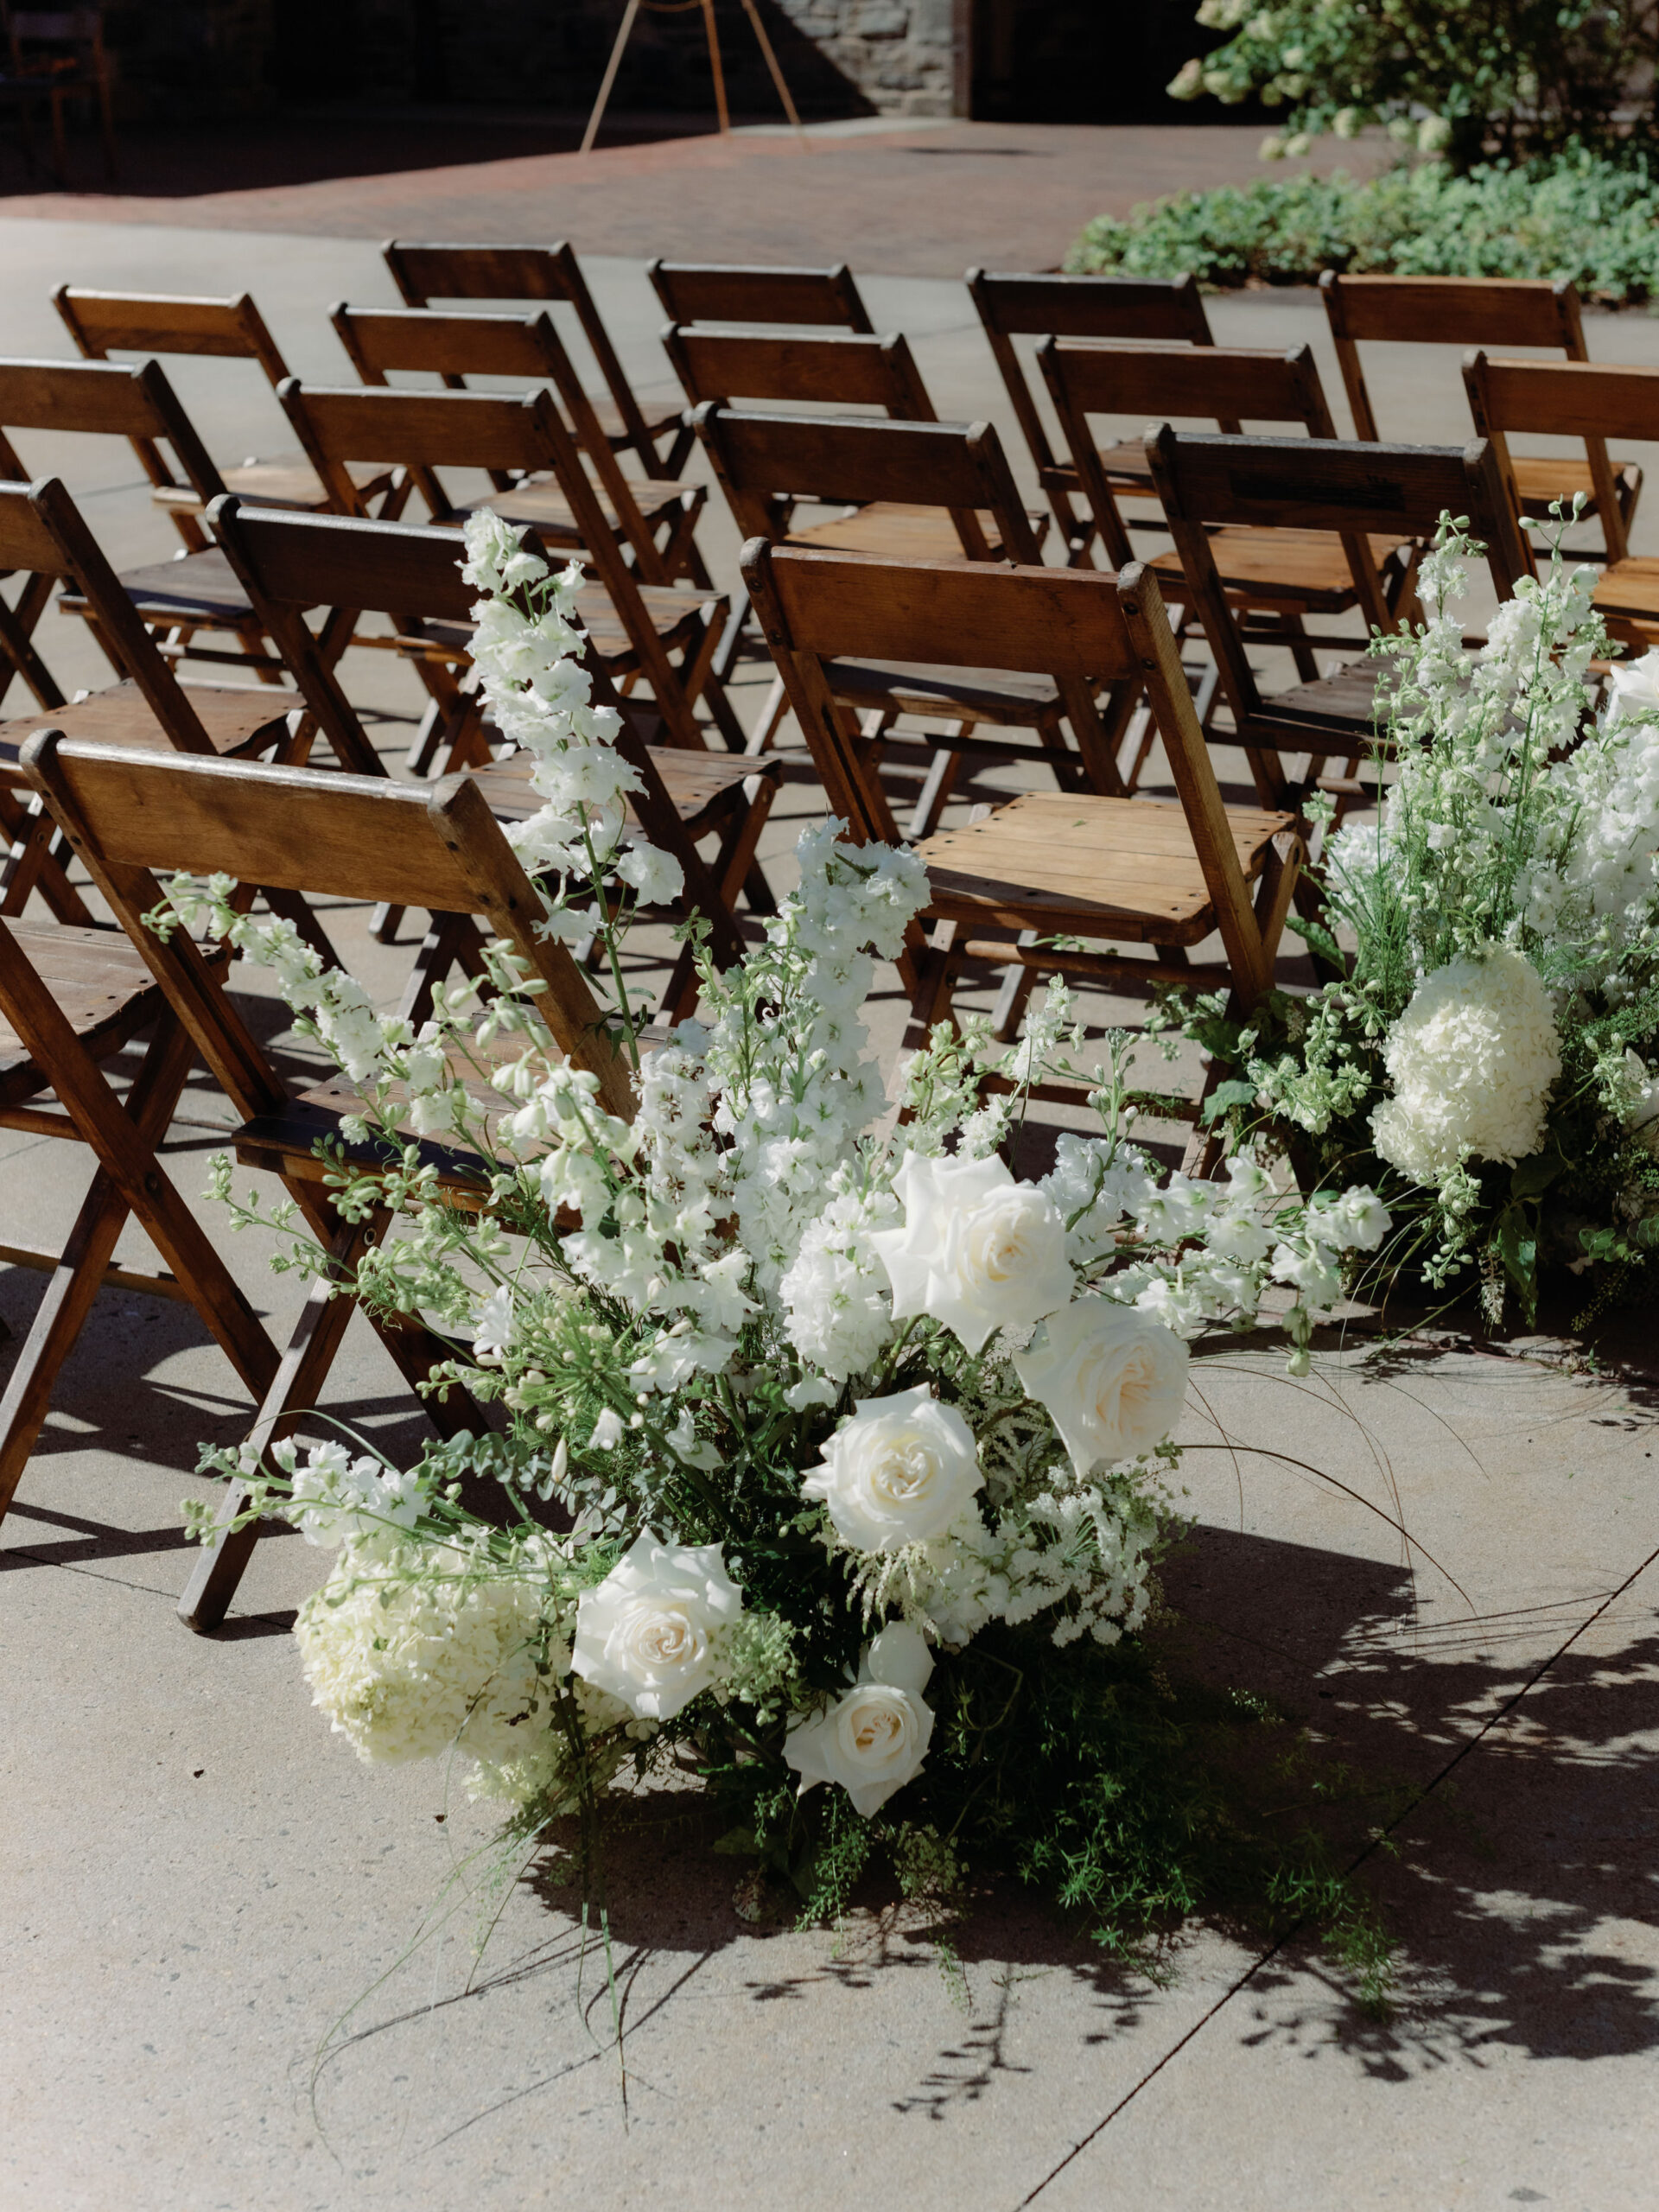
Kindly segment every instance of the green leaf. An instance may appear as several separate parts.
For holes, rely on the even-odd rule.
[[[712,1843],[710,1848],[716,1853],[737,1856],[760,1856],[761,1847],[752,1828],[736,1827],[728,1831]]]
[[[1537,1305],[1536,1231],[1525,1207],[1518,1202],[1510,1202],[1497,1217],[1494,1230],[1494,1241],[1509,1278],[1521,1299],[1528,1322],[1535,1319]]]
[[[1241,1079],[1232,1079],[1219,1084],[1204,1103],[1200,1116],[1201,1125],[1207,1128],[1236,1106],[1247,1106],[1253,1103],[1257,1095],[1255,1084]]]
[[[1529,1156],[1517,1163],[1512,1173],[1511,1189],[1513,1197],[1518,1200],[1538,1198],[1564,1171],[1567,1164],[1560,1151],[1553,1147],[1548,1151]]]
[[[1336,940],[1323,925],[1292,912],[1286,917],[1286,927],[1304,940],[1314,954],[1345,972],[1347,962]]]

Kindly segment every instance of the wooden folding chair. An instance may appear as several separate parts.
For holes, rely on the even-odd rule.
[[[41,1269],[51,1278],[0,1399],[0,1519],[10,1504],[48,1411],[55,1381],[103,1286],[189,1303],[223,1349],[257,1404],[273,1383],[281,1356],[162,1164],[158,1152],[194,1059],[194,1046],[139,955],[117,931],[16,919],[0,922],[0,1128],[86,1144],[98,1165],[61,1252],[0,1244],[0,1263]],[[130,1213],[137,1217],[168,1265],[162,1274],[111,1265],[115,1246]],[[124,1096],[118,1096],[101,1068],[146,1029],[150,1039]]]
[[[285,656],[320,726],[344,756],[371,747],[354,711],[304,622],[305,613],[350,588],[400,611],[400,620],[418,626],[409,649],[442,657],[448,666],[467,669],[475,589],[463,580],[455,535],[448,530],[276,512],[226,498],[212,511],[212,526]],[[713,955],[722,968],[742,959],[745,946],[733,914],[738,893],[756,874],[755,851],[778,785],[775,765],[642,741],[639,710],[612,696],[602,667],[594,667],[594,697],[617,706],[624,721],[618,745],[645,784],[629,803],[632,817],[641,833],[679,860],[687,886],[675,918],[697,911],[709,922]],[[448,732],[450,765],[468,764],[499,820],[521,820],[538,808],[523,755],[493,761],[479,693],[463,682]],[[435,917],[415,965],[403,1010],[411,1020],[424,1019],[433,988],[456,960],[477,952],[470,917]],[[664,1020],[683,1020],[695,1006],[698,980],[689,944],[677,960],[658,1010]],[[719,839],[715,855],[705,864],[696,846],[710,835]],[[773,903],[759,877],[764,905]],[[546,550],[531,536],[531,550]]]
[[[696,409],[693,420],[742,536],[861,554],[872,550],[863,525],[871,514],[949,512],[960,560],[993,561],[992,543],[1010,549],[1026,566],[1039,565],[1039,555],[993,426],[982,423],[968,426],[745,412],[708,403]],[[1061,788],[1121,792],[1116,751],[1134,710],[1137,693],[1132,683],[1110,684],[1103,714],[1091,685],[1063,671],[1028,671],[1021,662],[937,667],[920,652],[892,661],[838,657],[830,675],[838,701],[866,715],[866,734],[892,756],[918,752],[917,741],[889,734],[899,715],[944,718],[957,726],[946,746],[926,739],[918,747],[925,779],[907,835],[927,836],[936,825],[965,757],[1031,757],[1033,748],[989,731],[1032,730]],[[853,504],[858,509],[849,523],[817,525],[797,536],[791,520],[792,491],[804,484],[823,500]],[[768,740],[788,696],[781,687],[750,740],[755,749]],[[906,534],[895,524],[888,557],[907,558]]]
[[[1095,435],[1093,417],[1114,415],[1156,419],[1172,415],[1300,426],[1316,440],[1335,437],[1312,349],[1304,344],[1283,351],[1135,342],[1077,343],[1048,338],[1039,346],[1038,360],[1097,536],[1111,566],[1122,567],[1135,558]],[[1339,540],[1318,531],[1219,530],[1210,537],[1210,553],[1248,638],[1288,647],[1301,682],[1319,679],[1315,645],[1363,650],[1373,626],[1392,630],[1400,613],[1414,607],[1409,587],[1418,550],[1411,537],[1395,531],[1367,541],[1351,532]],[[1309,639],[1306,618],[1338,616],[1357,610],[1365,626],[1361,638]],[[1179,561],[1168,554],[1149,556],[1166,604],[1189,604]],[[1216,688],[1211,675],[1200,691],[1199,720],[1206,723]],[[1133,785],[1143,760],[1136,760],[1128,777]]]
[[[343,1221],[325,1181],[331,1166],[315,1149],[320,1139],[340,1139],[349,1157],[370,1165],[382,1154],[342,1138],[341,1121],[359,1103],[330,1084],[293,1096],[187,931],[160,938],[143,921],[162,899],[158,873],[223,874],[306,893],[391,902],[436,912],[479,914],[547,987],[535,1002],[560,1051],[598,1077],[598,1098],[608,1111],[631,1118],[634,1095],[627,1063],[613,1047],[585,978],[566,949],[537,935],[542,906],[476,784],[463,776],[422,789],[372,778],[89,745],[47,731],[29,741],[22,762],[243,1122],[233,1141],[241,1163],[274,1172],[330,1257],[334,1280],[318,1283],[266,1392],[249,1440],[258,1452],[296,1427],[318,1399],[354,1304],[339,1281],[391,1225],[382,1208],[353,1223]],[[221,1620],[253,1546],[253,1531],[221,1537],[204,1553],[179,1607],[182,1618],[200,1630]],[[395,1321],[368,1315],[406,1379],[416,1388],[453,1349],[411,1317]],[[488,1173],[476,1154],[425,1144],[446,1202],[476,1208],[488,1202]],[[484,1416],[455,1386],[423,1402],[441,1433],[480,1429]],[[222,1516],[228,1523],[245,1500],[233,1486]]]
[[[224,490],[216,468],[156,361],[124,365],[0,359],[0,476],[23,483],[29,477],[11,442],[16,431],[66,432],[124,438],[131,445],[153,482],[164,489],[183,482],[203,507]],[[169,657],[233,665],[274,683],[280,678],[280,664],[266,653],[257,624],[217,550],[210,550],[122,572],[119,582],[143,620],[163,635],[162,649]],[[37,575],[28,578],[9,622],[0,621],[0,644],[16,669],[13,632],[30,635],[51,594],[51,579]],[[233,652],[194,643],[197,632],[229,631],[241,642]],[[60,604],[70,612],[86,613],[85,603],[70,594]]]
[[[1198,284],[1191,274],[1164,282],[1104,276],[995,273],[975,267],[965,279],[1044,493],[1048,499],[1071,565],[1088,565],[1095,532],[1089,516],[1079,517],[1072,503],[1084,490],[1074,462],[1053,450],[1039,404],[1039,386],[1026,371],[1014,342],[1017,338],[1137,340],[1209,348],[1214,342]],[[1113,495],[1147,495],[1151,488],[1140,439],[1106,448],[1098,457]],[[1242,425],[1235,419],[1222,419],[1217,429],[1236,433]]]
[[[1643,650],[1659,641],[1659,559],[1631,555],[1605,439],[1639,441],[1659,437],[1659,370],[1589,364],[1493,359],[1478,351],[1465,358],[1464,376],[1477,431],[1492,443],[1500,473],[1518,512],[1525,499],[1522,474],[1528,458],[1511,454],[1510,434],[1537,433],[1582,439],[1596,509],[1602,519],[1608,557],[1592,598],[1613,635]]]
[[[874,329],[850,270],[844,263],[830,268],[673,263],[658,258],[648,263],[646,272],[670,320],[676,324],[804,325],[869,335]]]
[[[330,310],[333,326],[364,385],[385,388],[394,372],[439,374],[451,388],[464,388],[468,375],[517,378],[550,385],[594,483],[598,505],[612,534],[631,549],[643,582],[664,585],[683,573],[707,589],[711,582],[696,544],[695,528],[706,496],[704,486],[664,479],[631,480],[625,473],[548,314],[519,316],[353,308],[341,302]],[[493,475],[502,499],[493,503],[505,519],[532,524],[546,543],[578,546],[584,543],[575,518],[556,483],[517,482],[498,470]]]
[[[1403,536],[1431,540],[1443,514],[1467,517],[1471,536],[1485,543],[1490,570],[1500,600],[1511,596],[1516,581],[1532,573],[1531,557],[1506,499],[1495,450],[1484,440],[1460,449],[1374,445],[1310,439],[1183,435],[1165,425],[1146,439],[1147,461],[1177,551],[1189,604],[1196,608],[1217,664],[1236,730],[1264,805],[1297,805],[1332,757],[1349,764],[1338,798],[1344,806],[1360,795],[1351,779],[1373,747],[1375,692],[1380,664],[1367,659],[1266,699],[1259,690],[1212,546],[1216,527],[1326,532],[1337,542]],[[1305,773],[1292,781],[1280,760],[1281,751],[1310,756]]]
[[[207,755],[271,753],[288,761],[303,760],[315,728],[299,698],[263,688],[182,684],[146,629],[61,482],[53,478],[34,485],[0,484],[0,569],[64,579],[82,603],[119,681],[68,705],[42,666],[32,682],[54,725],[72,735],[127,744],[152,744]],[[60,920],[85,925],[92,920],[54,849],[56,829],[36,799],[16,797],[21,745],[42,722],[41,712],[0,723],[0,825],[10,844],[0,873],[0,915],[20,915],[37,888]]]
[[[1328,270],[1321,276],[1320,289],[1358,438],[1375,442],[1381,435],[1361,363],[1360,343],[1455,344],[1467,347],[1538,347],[1579,363],[1588,361],[1579,295],[1570,281],[1344,275]],[[1643,470],[1633,461],[1609,462],[1605,444],[1596,442],[1592,468],[1572,456],[1518,456],[1514,466],[1514,484],[1525,514],[1546,518],[1557,500],[1570,509],[1576,493],[1586,495],[1586,513],[1602,519],[1608,558],[1620,559],[1640,493]]]
[[[1032,981],[1041,972],[1075,974],[1114,984],[1224,985],[1244,1011],[1268,988],[1303,848],[1292,813],[1224,806],[1154,577],[1138,565],[1121,575],[983,564],[889,563],[753,540],[743,550],[744,576],[836,812],[848,820],[855,839],[893,840],[897,831],[865,740],[838,696],[833,669],[842,657],[920,651],[938,665],[965,664],[989,649],[1001,664],[1076,683],[1145,683],[1170,760],[1180,801],[1031,792],[917,847],[931,883],[929,906],[900,963],[918,1041],[950,1014],[956,975],[966,959],[1011,965],[995,1020],[1010,1035]],[[1054,938],[1152,947],[1152,957],[1053,945]],[[1221,964],[1190,964],[1186,950],[1218,931],[1224,951]],[[1071,1086],[1043,1087],[1037,1096],[1076,1097]]]
[[[60,284],[51,297],[83,358],[105,362],[116,353],[252,360],[261,368],[272,391],[290,372],[251,296],[210,297],[110,292]],[[278,505],[319,509],[330,505],[330,496],[301,452],[289,450],[219,470],[220,482],[232,493]],[[150,442],[134,439],[134,448],[154,486],[152,498],[170,514],[187,546],[199,551],[210,543],[201,526],[202,501],[194,485],[171,482]],[[361,499],[383,498],[393,491],[394,473],[363,471],[353,479]]]
[[[544,389],[520,398],[473,393],[305,388],[290,378],[278,393],[307,453],[346,512],[352,511],[347,461],[397,460],[430,487],[437,520],[459,525],[474,506],[494,506],[495,497],[454,502],[435,475],[441,467],[519,474],[551,473],[572,515],[596,579],[578,601],[582,620],[609,676],[626,688],[644,677],[672,742],[701,750],[706,741],[692,709],[703,698],[728,749],[741,752],[745,735],[712,670],[712,658],[729,604],[718,592],[641,584],[604,517],[595,491],[551,394]],[[416,658],[440,709],[448,690],[426,659]]]
[[[567,241],[553,245],[423,244],[393,239],[383,246],[384,257],[403,302],[410,308],[427,308],[440,301],[486,301],[501,305],[537,302],[565,303],[572,309],[607,394],[594,402],[601,434],[613,451],[633,451],[648,477],[677,480],[692,442],[677,400],[649,393],[642,399],[635,394],[597,308],[573,249]],[[666,435],[671,440],[665,454],[657,442]]]

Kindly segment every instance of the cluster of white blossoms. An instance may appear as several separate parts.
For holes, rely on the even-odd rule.
[[[343,1552],[298,1631],[316,1700],[367,1758],[464,1752],[487,1795],[548,1807],[679,1732],[710,1730],[735,1707],[808,1788],[833,1783],[868,1815],[922,1770],[933,1734],[931,1672],[991,1623],[1107,1645],[1141,1624],[1150,1602],[1192,1338],[1214,1323],[1249,1326],[1277,1284],[1298,1363],[1353,1254],[1376,1246],[1389,1223],[1369,1191],[1306,1201],[1243,1160],[1215,1183],[1165,1175],[1123,1138],[1117,1104],[1100,1105],[1103,1138],[1061,1137],[1048,1175],[1020,1179],[996,1149],[1014,1131],[1010,1099],[1084,1035],[1059,986],[1034,1009],[1004,1098],[982,1102],[975,1042],[938,1033],[910,1070],[912,1119],[893,1135],[863,1017],[877,960],[899,957],[929,893],[912,852],[849,844],[833,820],[801,836],[798,884],[738,967],[702,970],[702,1015],[648,1050],[619,976],[613,1019],[636,1069],[631,1120],[601,1105],[596,1077],[562,1059],[506,948],[491,948],[488,995],[449,986],[417,1035],[276,924],[237,915],[229,884],[175,887],[174,915],[196,913],[270,969],[295,1014],[334,1050],[364,1099],[346,1133],[378,1135],[387,1162],[378,1198],[404,1217],[359,1269],[358,1288],[448,1333],[454,1377],[512,1416],[512,1432],[437,1448],[407,1478],[336,1446],[278,1452],[272,1504]],[[475,660],[493,724],[529,753],[543,810],[515,835],[558,935],[591,929],[613,956],[626,921],[608,887],[664,893],[625,827],[633,775],[575,660],[577,570],[554,576],[491,516],[468,525],[467,575],[480,591]],[[455,1503],[453,1477],[470,1465],[568,1511],[574,1534],[487,1528]],[[452,1128],[483,1160],[475,1208],[446,1205],[401,1132]],[[844,1601],[836,1690],[796,1650]],[[811,1560],[796,1609],[786,1587]]]
[[[1452,961],[1427,977],[1389,1033],[1383,1055],[1394,1094],[1374,1110],[1372,1126],[1377,1152],[1416,1183],[1433,1186],[1470,1158],[1511,1165],[1540,1149],[1550,1092],[1561,1071],[1559,1040],[1549,996],[1532,964],[1519,952],[1495,944],[1481,957]]]

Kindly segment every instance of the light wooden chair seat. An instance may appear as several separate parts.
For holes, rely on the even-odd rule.
[[[137,683],[125,679],[82,701],[51,710],[0,721],[0,761],[15,764],[26,739],[48,723],[70,735],[122,744],[153,743],[172,748],[175,739],[154,716]],[[231,758],[270,750],[286,739],[289,714],[303,704],[292,694],[249,687],[191,685],[181,687],[215,753]]]
[[[109,929],[15,918],[6,925],[10,939],[50,991],[75,1039],[99,1060],[109,1057],[155,1020],[162,1004],[160,992],[143,959],[124,936]],[[11,1108],[51,1088],[52,1077],[14,1027],[0,1014],[0,1108]]]
[[[1592,596],[1595,607],[1614,626],[1628,626],[1644,634],[1649,627],[1659,627],[1659,558],[1632,556],[1608,565],[1599,580]]]
[[[1386,664],[1370,659],[1344,663],[1319,679],[1271,696],[1271,710],[1276,717],[1304,713],[1325,718],[1340,717],[1350,722],[1357,733],[1362,732],[1374,714],[1376,688]]]
[[[824,675],[837,702],[867,711],[888,701],[906,715],[957,718],[964,723],[1030,727],[1034,718],[1062,711],[1058,686],[1052,677],[1020,671],[934,668],[926,664],[836,658],[824,664]]]
[[[1599,510],[1590,466],[1570,456],[1516,456],[1512,458],[1512,469],[1523,513],[1541,518],[1548,518],[1553,503],[1560,502],[1570,508],[1575,496],[1583,495],[1586,513],[1594,515]],[[1627,460],[1612,460],[1609,465],[1618,486],[1619,505],[1627,513],[1639,487],[1642,472],[1638,463]]]
[[[513,524],[534,527],[545,542],[563,548],[582,545],[585,537],[583,526],[556,484],[529,480],[485,498],[458,503],[450,512],[457,519],[479,508],[487,507]],[[688,499],[702,499],[704,487],[680,480],[646,479],[632,486],[632,503],[648,530],[677,516]],[[601,485],[594,485],[596,509],[613,532],[625,533],[629,524]]]
[[[944,918],[1021,930],[1057,930],[1130,941],[1187,945],[1201,942],[1217,928],[1217,909],[1182,804],[1142,798],[1116,799],[1086,794],[1025,793],[976,823],[934,835],[915,849],[929,872],[930,912]],[[1274,841],[1295,827],[1291,813],[1227,808],[1225,823],[1246,884],[1254,885],[1273,855]]]
[[[1211,533],[1209,541],[1214,564],[1224,586],[1251,607],[1284,606],[1311,614],[1340,614],[1354,607],[1357,594],[1352,569],[1342,543],[1324,532],[1291,529],[1264,531],[1224,527]],[[1408,563],[1414,547],[1411,538],[1372,536],[1366,540],[1374,569],[1381,572],[1388,563]],[[1179,601],[1186,588],[1180,563],[1167,555],[1150,559],[1166,598]]]
[[[238,628],[253,622],[253,608],[219,549],[212,548],[175,558],[148,563],[119,573],[119,580],[141,618],[149,623],[175,625],[193,622],[203,626]],[[60,602],[67,610],[86,613],[85,596],[67,589]]]
[[[716,826],[733,798],[757,772],[777,774],[779,763],[759,764],[743,758],[661,747],[652,749],[653,762],[664,791],[679,816],[685,835],[695,841]],[[499,821],[520,821],[540,809],[544,801],[531,788],[531,763],[524,754],[511,754],[486,766],[471,771]],[[635,831],[644,830],[637,808],[628,804],[628,818]]]
[[[800,527],[791,522],[785,542],[907,561],[931,561],[966,558],[959,532],[948,512],[902,502],[875,500],[842,518]],[[1009,558],[994,514],[980,509],[975,513],[990,558]],[[1051,520],[1046,512],[1024,509],[1034,545],[1039,549]]]
[[[221,470],[224,488],[252,503],[319,512],[330,511],[332,496],[302,453],[281,454]],[[355,467],[349,471],[355,491],[363,501],[380,496],[391,488],[397,471],[385,468]],[[152,495],[156,505],[172,510],[203,512],[203,502],[190,487],[170,486],[156,488]]]

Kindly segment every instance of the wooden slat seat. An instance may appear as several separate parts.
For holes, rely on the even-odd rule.
[[[252,607],[220,550],[215,547],[176,559],[149,563],[120,573],[119,580],[141,617],[147,621],[180,625],[195,622],[203,626],[243,627],[254,620]],[[76,612],[85,611],[85,600],[72,591],[65,593],[60,604]]]
[[[225,488],[251,503],[319,512],[329,511],[332,496],[302,453],[296,451],[255,460],[220,471]],[[359,498],[365,501],[382,495],[391,487],[396,470],[359,466],[348,472]],[[189,487],[158,487],[152,494],[157,505],[194,512],[202,512],[202,501]]]
[[[1272,695],[1270,707],[1274,716],[1302,714],[1327,719],[1336,717],[1357,729],[1361,728],[1373,714],[1377,684],[1387,666],[1377,660],[1365,659],[1347,663],[1313,683]]]
[[[458,519],[485,506],[515,525],[534,527],[545,542],[563,547],[582,543],[584,534],[569,503],[556,484],[532,480],[475,500],[457,503],[448,518]],[[701,499],[704,487],[680,480],[645,479],[632,486],[633,503],[647,528],[654,528],[682,507],[688,498]],[[601,485],[594,485],[597,509],[613,531],[622,532],[627,524]]]
[[[171,734],[151,715],[137,684],[127,678],[84,700],[55,709],[0,721],[0,761],[16,763],[23,741],[36,730],[49,724],[71,736],[93,738],[120,744],[150,743],[172,747]],[[302,704],[295,695],[249,687],[189,685],[181,687],[215,753],[228,757],[268,749],[283,740],[288,714]]]
[[[1217,927],[1217,914],[1183,806],[1177,803],[1052,793],[1026,793],[1014,798],[981,822],[936,834],[916,849],[929,873],[930,911],[948,918],[1029,930],[1064,928],[1112,939],[1186,945],[1200,942]],[[1232,808],[1225,819],[1246,884],[1254,883],[1267,862],[1275,838],[1296,827],[1290,813]]]
[[[879,500],[871,502],[839,518],[798,527],[791,522],[785,542],[844,551],[866,552],[893,559],[930,561],[965,558],[959,533],[948,512],[900,502]],[[976,511],[990,558],[1008,558],[995,517],[986,511]],[[1050,518],[1045,511],[1025,510],[1033,543],[1039,548],[1046,534]]]
[[[866,711],[888,700],[905,715],[948,717],[967,722],[1030,728],[1034,718],[1060,711],[1059,689],[1052,677],[1015,671],[935,668],[926,664],[836,658],[824,663],[824,675],[836,700]]]
[[[111,930],[16,918],[9,924],[10,934],[52,995],[78,1041],[98,1059],[111,1055],[154,1019],[161,1003],[160,992],[143,959],[124,935]],[[0,1017],[0,1108],[10,1108],[51,1087],[52,1077],[33,1058],[29,1047],[3,1019]]]
[[[1255,531],[1246,528],[1223,528],[1211,532],[1209,540],[1214,563],[1224,586],[1253,607],[1282,604],[1309,613],[1337,614],[1351,608],[1355,601],[1354,575],[1342,543],[1324,532],[1291,529]],[[1411,539],[1372,537],[1366,540],[1374,566],[1380,571],[1387,563],[1408,561],[1413,550]],[[1180,563],[1171,556],[1154,556],[1151,561],[1166,598],[1180,600],[1185,588]]]
[[[1597,512],[1595,490],[1588,464],[1572,456],[1512,456],[1512,473],[1525,514],[1548,519],[1553,504],[1559,501],[1570,507],[1574,496],[1581,495],[1586,502],[1584,512],[1593,515]],[[1629,460],[1611,460],[1609,465],[1618,484],[1621,506],[1632,505],[1640,486],[1641,470],[1638,463]]]
[[[654,748],[653,759],[664,788],[679,816],[687,835],[695,841],[713,827],[735,792],[756,773],[776,777],[781,772],[781,763],[710,753],[695,754],[676,747]],[[527,756],[518,753],[471,772],[499,821],[518,821],[538,810],[544,802],[531,787],[531,765]],[[644,832],[636,810],[630,804],[627,814],[634,830]]]

